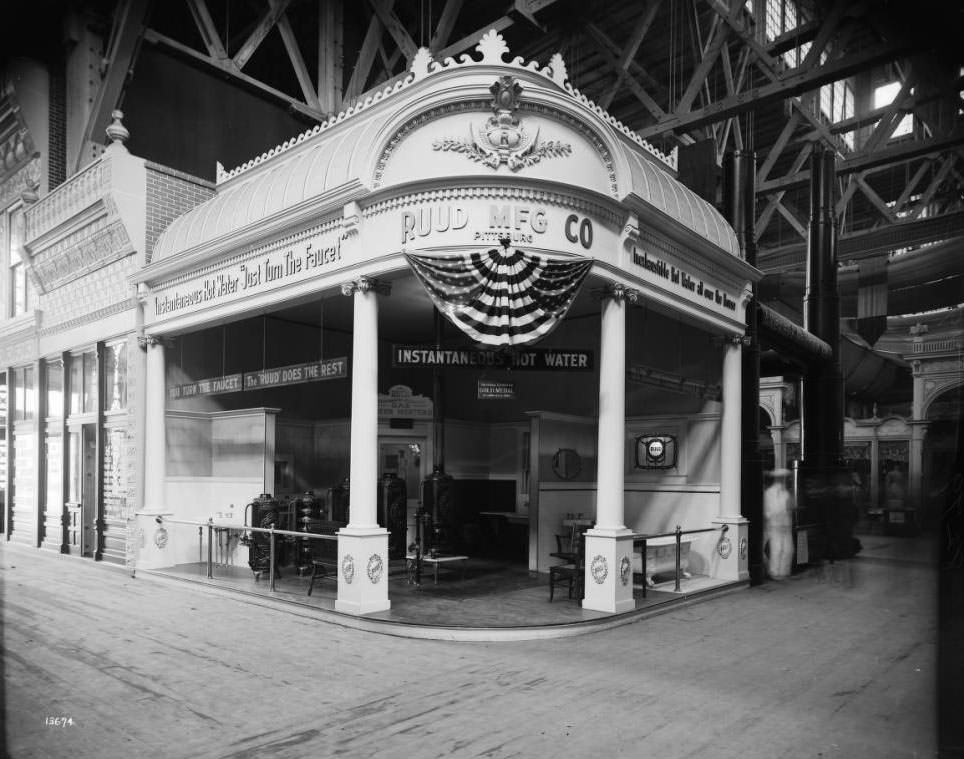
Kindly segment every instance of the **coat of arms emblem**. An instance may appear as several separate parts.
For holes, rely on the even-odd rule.
[[[433,144],[434,150],[464,153],[470,159],[495,169],[504,164],[512,171],[537,163],[544,158],[570,155],[572,149],[570,144],[554,140],[540,140],[538,127],[531,135],[516,114],[522,86],[512,76],[502,76],[491,86],[493,114],[481,127],[470,126],[470,141],[450,138],[436,140]]]

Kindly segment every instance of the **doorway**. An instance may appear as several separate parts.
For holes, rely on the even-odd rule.
[[[379,506],[378,513],[379,523],[390,531],[389,552],[391,558],[404,558],[409,546],[416,540],[416,521],[421,502],[421,483],[425,476],[424,463],[425,439],[417,437],[380,438],[378,448]]]
[[[81,556],[96,558],[98,548],[97,519],[98,515],[96,467],[97,463],[97,451],[96,430],[94,424],[84,424],[81,429],[80,481],[81,485],[81,518],[82,522],[81,543]]]

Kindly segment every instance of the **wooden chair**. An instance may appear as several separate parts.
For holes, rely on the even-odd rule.
[[[329,569],[337,578],[337,541],[321,539],[306,539],[310,558],[310,575],[306,595],[311,596],[315,579],[327,576]],[[340,522],[324,521],[318,523],[314,531],[318,534],[331,535],[336,535],[338,530],[344,525]]]
[[[551,556],[561,559],[561,563],[550,567],[550,603],[554,598],[554,590],[557,585],[566,585],[568,589],[568,598],[572,599],[575,590],[577,599],[582,597],[583,564],[582,535],[556,534],[557,551],[551,552]]]

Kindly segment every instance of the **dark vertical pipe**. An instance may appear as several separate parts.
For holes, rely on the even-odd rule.
[[[763,559],[763,509],[762,502],[763,480],[763,462],[759,446],[759,418],[760,350],[758,336],[758,313],[755,286],[746,313],[746,335],[748,339],[742,351],[742,376],[741,455],[742,467],[741,492],[742,514],[749,521],[748,540],[748,566],[751,584],[759,584],[764,580]],[[724,211],[736,234],[742,255],[747,262],[756,267],[755,218],[755,153],[735,150],[725,156],[723,193]]]
[[[834,206],[835,159],[832,152],[820,149],[811,156],[811,210],[807,251],[807,280],[804,301],[804,326],[832,348],[830,361],[812,364],[805,371],[802,416],[803,462],[800,474],[799,519],[821,525],[822,538],[817,558],[833,561],[850,557],[853,552],[853,506],[850,502],[849,477],[843,465],[843,431],[844,391],[839,359],[840,313],[837,277],[835,211]]]
[[[434,411],[433,470],[443,474],[445,470],[444,411],[444,390],[441,369],[435,368],[433,372],[433,399]],[[434,309],[434,327],[435,347],[440,349],[442,340],[442,316],[438,309]]]
[[[804,300],[804,327],[831,346],[832,358],[829,363],[807,368],[805,402],[803,412],[804,442],[803,457],[807,468],[835,467],[843,457],[843,386],[839,362],[839,326],[840,310],[837,283],[836,234],[833,195],[835,176],[835,157],[831,151],[815,150],[811,158],[811,208],[807,254],[807,279]]]

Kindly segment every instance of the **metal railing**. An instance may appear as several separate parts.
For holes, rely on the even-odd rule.
[[[267,528],[239,525],[214,524],[213,519],[203,522],[175,519],[167,517],[158,517],[158,521],[167,523],[194,526],[198,526],[199,563],[206,564],[206,579],[213,579],[214,558],[213,553],[214,543],[213,536],[215,531],[225,530],[229,531],[266,533],[269,535],[268,588],[270,592],[275,592],[276,536],[289,536],[301,539],[337,541],[337,536],[306,532],[275,529],[273,524]],[[205,563],[204,550],[204,528],[207,528],[207,557]]]
[[[679,592],[681,588],[680,580],[681,576],[681,540],[683,535],[720,531],[721,540],[728,530],[730,525],[724,524],[720,527],[682,530],[681,526],[677,525],[675,531],[655,534],[641,533],[633,533],[633,541],[634,545],[639,542],[643,544],[641,553],[643,584],[643,597],[646,598],[646,540],[668,537],[675,537],[675,581],[674,592]]]

